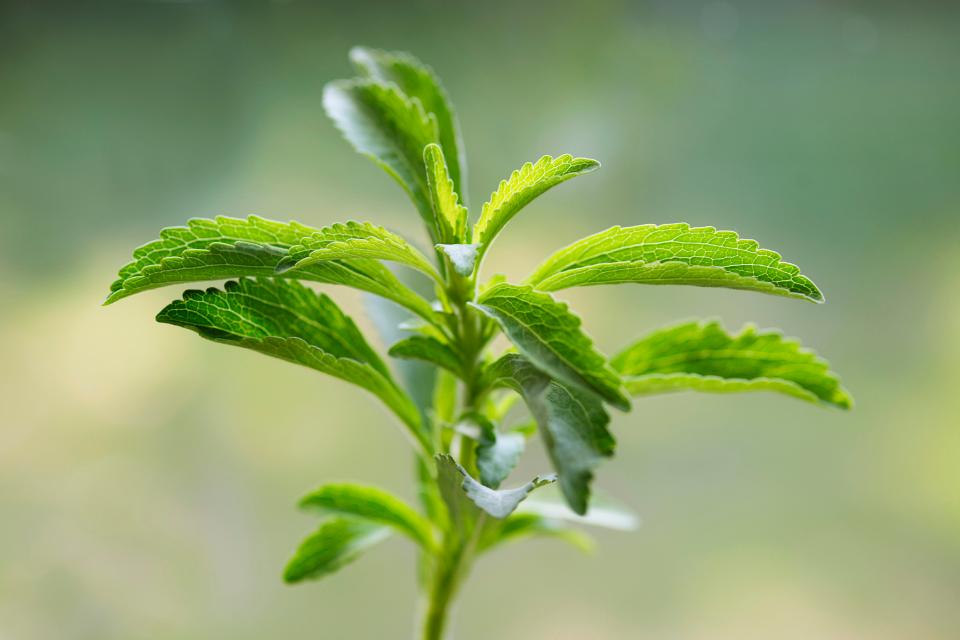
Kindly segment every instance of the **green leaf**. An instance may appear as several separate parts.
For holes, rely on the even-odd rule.
[[[449,520],[453,527],[454,532],[472,531],[481,513],[476,504],[468,498],[462,487],[463,479],[460,468],[456,461],[449,454],[439,454],[434,457],[437,465],[437,482],[449,515]]]
[[[295,222],[281,223],[253,216],[243,219],[220,216],[214,219],[193,219],[184,227],[174,227],[161,230],[160,239],[134,250],[134,261],[122,267],[105,304],[109,304],[130,295],[162,286],[244,277],[273,277],[280,262],[287,254],[288,249],[319,230]],[[279,275],[288,278],[348,286],[376,294],[399,304],[430,321],[435,321],[430,304],[405,286],[384,265],[372,260],[357,259],[318,263],[302,269],[291,269]]]
[[[549,294],[537,292],[530,287],[502,283],[487,290],[473,306],[497,322],[514,345],[536,366],[560,381],[591,391],[621,410],[629,410],[631,404],[622,391],[619,376],[607,363],[606,358],[594,348],[592,341],[581,329],[580,319],[569,310],[566,304],[554,300]]]
[[[287,565],[284,574],[284,580],[288,583],[295,583],[309,579],[318,579],[334,572],[358,558],[365,551],[386,539],[390,534],[389,528],[361,521],[344,518],[337,518],[326,522],[313,534],[304,540]]]
[[[309,367],[360,386],[375,394],[404,422],[419,445],[428,452],[431,448],[430,441],[422,429],[418,411],[408,395],[396,385],[384,364],[366,341],[351,319],[344,314],[329,297],[292,281],[257,279],[226,282],[223,290],[212,288],[205,291],[190,290],[184,293],[183,299],[170,304],[157,315],[157,321],[191,329],[213,341],[243,347]]]
[[[397,85],[401,91],[411,98],[418,100],[426,112],[435,115],[438,127],[439,143],[450,164],[449,168],[455,191],[462,194],[466,179],[467,165],[460,130],[451,101],[439,79],[431,68],[406,52],[389,52],[360,47],[356,47],[350,51],[351,61],[364,73],[371,78],[384,83],[391,82]]]
[[[492,422],[481,416],[477,416],[477,420],[480,424],[480,432],[476,448],[476,463],[482,485],[496,489],[505,480],[516,466],[525,448],[526,442],[526,434],[516,431],[499,432]]]
[[[578,514],[586,514],[590,491],[589,484],[593,477],[593,470],[603,458],[612,456],[616,442],[607,429],[609,418],[600,402],[595,396],[553,380],[520,355],[508,353],[491,366],[485,374],[485,382],[491,386],[505,386],[519,392],[536,420],[550,458],[559,477],[559,485],[570,507]]]
[[[443,152],[439,145],[431,144],[425,147],[423,153],[430,199],[436,225],[439,232],[438,237],[442,242],[453,243],[459,243],[466,240],[468,219],[468,211],[460,202],[460,197],[453,180],[449,175]]]
[[[575,528],[567,526],[560,520],[544,517],[533,513],[515,512],[505,519],[485,528],[483,536],[480,541],[479,548],[481,552],[486,552],[502,544],[534,537],[552,537],[565,541],[585,553],[589,553],[594,550],[595,542],[589,535]]]
[[[823,295],[812,281],[801,274],[798,266],[782,261],[778,253],[760,248],[756,241],[741,238],[733,231],[718,231],[712,227],[692,228],[686,223],[658,225],[643,225],[623,228],[618,226],[580,240],[552,255],[526,281],[540,290],[553,291],[576,286],[628,283],[657,284],[677,284],[750,290],[819,302],[823,302]]]
[[[441,278],[429,259],[400,236],[367,222],[347,221],[326,227],[314,234],[303,238],[289,249],[288,254],[278,265],[277,270],[279,274],[290,269],[301,269],[319,263],[333,260],[363,258],[367,259],[392,261],[417,269],[437,281],[443,283]]]
[[[423,149],[427,144],[439,142],[436,116],[425,111],[419,100],[412,100],[395,85],[368,80],[328,82],[324,91],[323,102],[326,112],[350,144],[360,153],[370,158],[394,178],[409,195],[435,241],[438,237],[431,206],[423,157]]]
[[[458,376],[462,377],[461,357],[448,345],[431,336],[415,335],[406,338],[394,344],[389,351],[390,356],[398,358],[419,360],[429,362],[448,370]]]
[[[556,482],[556,475],[537,476],[530,482],[518,488],[503,490],[495,490],[483,485],[470,476],[466,470],[449,456],[438,456],[438,465],[444,469],[444,480],[448,492],[453,492],[453,487],[458,485],[460,489],[474,505],[492,517],[500,519],[505,518],[512,513],[523,500],[535,489]],[[458,505],[459,498],[451,501]]]
[[[478,254],[478,245],[474,244],[437,244],[436,248],[442,251],[450,261],[457,273],[463,277],[467,277],[471,276],[474,270]]]
[[[401,500],[390,493],[375,487],[352,484],[328,484],[307,495],[300,501],[299,506],[305,509],[318,509],[325,512],[354,517],[391,527],[408,536],[427,550],[433,550],[437,547],[430,522]]]
[[[585,158],[575,158],[568,154],[554,158],[545,155],[534,164],[526,163],[519,170],[515,170],[508,180],[501,181],[498,189],[483,206],[478,220],[473,229],[473,242],[481,244],[481,255],[485,253],[496,236],[512,217],[531,201],[552,187],[576,176],[591,172],[600,166],[599,162]]]
[[[798,341],[785,338],[778,331],[757,331],[755,327],[748,325],[737,335],[730,334],[716,321],[701,322],[693,321],[655,331],[621,352],[613,361],[614,367],[620,371],[630,392],[637,395],[686,390],[717,392],[734,392],[767,390],[781,392],[807,401],[824,403],[847,409],[852,406],[852,398],[829,367],[828,363],[809,350],[802,348]]]

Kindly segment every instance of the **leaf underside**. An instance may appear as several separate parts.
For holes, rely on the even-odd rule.
[[[623,394],[619,377],[593,345],[592,340],[581,330],[579,317],[570,312],[566,304],[556,301],[548,294],[534,291],[531,287],[502,283],[487,290],[473,306],[497,322],[514,345],[538,367],[560,381],[588,390],[621,410],[630,410],[629,399]]]
[[[543,291],[554,291],[576,286],[629,283],[690,285],[750,290],[818,302],[824,299],[817,286],[794,265],[783,261],[778,253],[760,248],[756,241],[741,238],[733,231],[719,231],[712,227],[691,227],[685,223],[615,227],[583,239],[553,254],[527,279],[528,283]]]
[[[594,469],[602,459],[613,455],[615,441],[607,429],[609,418],[596,396],[552,379],[535,367],[521,355],[508,354],[492,365],[487,373],[489,385],[511,388],[522,396],[535,419],[549,456],[558,475],[560,487],[567,502],[576,513],[584,514],[587,509]]]
[[[749,325],[736,335],[730,334],[716,321],[699,322],[693,321],[655,331],[624,350],[611,363],[622,374],[627,390],[636,395],[692,390],[723,393],[768,390],[787,394],[807,401],[824,403],[847,409],[852,406],[852,399],[826,361],[801,346],[798,341],[786,338],[778,331],[759,331]]]

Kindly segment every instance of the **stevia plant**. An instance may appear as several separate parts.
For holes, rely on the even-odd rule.
[[[459,128],[450,100],[433,71],[408,54],[357,48],[350,53],[360,77],[326,85],[323,107],[351,145],[382,168],[407,192],[427,231],[433,250],[425,253],[403,237],[369,222],[351,221],[322,228],[255,217],[199,219],[161,231],[160,238],[134,250],[134,261],[121,268],[106,303],[164,285],[228,279],[221,288],[190,290],[161,310],[156,320],[192,330],[212,341],[242,347],[309,367],[367,389],[385,405],[407,435],[415,459],[419,509],[375,486],[330,483],[305,496],[299,505],[324,517],[317,530],[303,541],[286,567],[283,579],[292,584],[332,574],[393,533],[408,537],[420,550],[419,584],[423,600],[418,636],[426,640],[444,638],[450,606],[474,561],[505,543],[540,536],[554,536],[585,549],[591,541],[577,525],[629,526],[632,516],[611,505],[589,508],[595,467],[615,452],[607,407],[629,412],[632,397],[685,390],[712,392],[776,391],[816,403],[848,409],[852,401],[824,360],[777,332],[747,328],[732,334],[715,321],[689,322],[649,332],[610,360],[593,345],[578,317],[552,293],[571,287],[630,283],[726,287],[823,303],[821,291],[791,263],[735,233],[681,223],[612,227],[556,251],[520,284],[496,275],[484,282],[479,276],[488,250],[510,220],[532,200],[558,184],[598,169],[598,161],[569,155],[545,156],[514,171],[490,196],[473,225],[465,203],[466,162]],[[302,283],[346,285],[393,304],[370,306],[379,325],[388,327],[398,376],[334,300]],[[510,489],[501,489],[534,433],[538,433],[554,469]],[[555,482],[564,502],[528,495]],[[432,294],[422,296],[411,283],[410,273],[420,273]],[[501,333],[510,345],[503,353],[493,353],[492,340]],[[532,420],[515,419],[519,399]]]

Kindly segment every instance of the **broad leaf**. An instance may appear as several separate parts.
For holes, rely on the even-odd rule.
[[[531,201],[552,187],[576,176],[591,172],[600,166],[597,161],[585,158],[575,158],[568,154],[554,158],[544,155],[534,164],[526,163],[518,170],[514,171],[508,180],[503,180],[487,202],[483,205],[479,219],[473,229],[473,242],[481,244],[481,254],[485,253],[496,236],[512,217]]]
[[[576,286],[628,283],[692,285],[750,290],[819,302],[823,301],[822,294],[813,282],[801,274],[799,268],[782,260],[778,253],[760,248],[756,241],[741,238],[733,231],[719,231],[712,227],[691,228],[687,223],[615,227],[583,239],[557,252],[545,261],[527,281],[539,290],[553,291]]]
[[[437,121],[439,142],[449,162],[449,168],[455,191],[462,194],[466,179],[467,165],[459,126],[454,112],[453,105],[439,79],[429,67],[406,52],[390,52],[360,47],[356,47],[350,51],[351,61],[364,73],[374,80],[386,83],[391,82],[397,85],[404,94],[419,101],[426,112],[434,115]]]
[[[345,315],[327,295],[319,294],[296,282],[264,279],[258,280],[227,281],[223,290],[212,288],[205,291],[190,290],[184,293],[183,299],[170,304],[157,315],[157,321],[191,329],[208,339],[249,349],[309,367],[358,385],[374,393],[400,417],[418,443],[426,450],[430,450],[430,441],[422,429],[418,411],[408,396],[393,381],[385,365],[368,344],[351,319]]]
[[[438,237],[429,196],[422,151],[427,144],[439,142],[436,117],[425,111],[419,100],[412,100],[393,84],[382,84],[368,79],[328,83],[324,91],[323,102],[326,112],[347,140],[360,153],[369,157],[391,175],[407,192],[435,241]]]
[[[538,367],[560,381],[591,391],[619,409],[630,410],[629,399],[623,394],[619,377],[593,345],[592,340],[582,331],[580,319],[569,310],[566,304],[556,301],[548,294],[534,291],[531,287],[502,283],[485,292],[473,306],[497,322],[517,349]]]
[[[295,222],[281,223],[253,216],[243,219],[220,216],[214,219],[193,219],[184,227],[173,227],[162,230],[159,239],[134,250],[134,261],[122,267],[105,304],[109,304],[130,295],[162,286],[257,276],[271,277],[276,275],[276,268],[290,247],[319,231]],[[287,278],[349,286],[375,294],[396,302],[424,318],[433,321],[433,313],[428,302],[405,286],[384,266],[373,260],[355,259],[318,263],[302,269],[291,269],[281,275]]]
[[[313,534],[303,541],[287,565],[284,574],[284,580],[288,583],[295,583],[309,579],[319,579],[338,570],[356,559],[365,551],[386,539],[390,534],[389,528],[358,520],[343,518],[336,518],[326,522]]]
[[[594,540],[584,532],[569,526],[559,520],[531,513],[517,511],[503,520],[497,521],[485,528],[483,536],[480,541],[479,548],[481,552],[486,552],[502,544],[534,537],[550,537],[562,540],[587,553],[592,552],[595,546]]]
[[[396,358],[414,359],[432,363],[462,377],[461,359],[452,348],[434,337],[422,335],[414,335],[399,341],[390,348],[389,355]]]
[[[777,331],[759,331],[748,325],[737,336],[726,332],[718,322],[698,322],[694,321],[656,331],[633,344],[615,358],[612,365],[622,373],[628,390],[636,395],[688,390],[715,392],[734,392],[767,390],[780,392],[812,402],[820,402],[847,409],[852,406],[852,398],[829,368],[829,364],[795,340],[785,338]]]
[[[423,153],[430,199],[438,232],[438,240],[447,243],[461,243],[467,239],[468,210],[460,203],[460,197],[454,182],[450,176],[442,149],[439,145],[431,144],[425,147]]]
[[[370,223],[351,221],[328,226],[309,236],[300,239],[298,243],[289,248],[287,256],[280,261],[277,268],[279,274],[291,269],[301,269],[323,262],[334,260],[362,258],[397,262],[421,271],[438,282],[443,282],[429,259],[400,236]]]
[[[354,517],[391,527],[408,536],[427,550],[433,550],[436,546],[430,522],[401,500],[390,493],[379,488],[352,484],[330,484],[321,487],[303,498],[298,505],[305,509],[317,509],[325,512]]]
[[[589,484],[593,477],[593,470],[603,458],[612,456],[615,442],[607,427],[609,420],[601,402],[593,395],[551,379],[519,354],[508,354],[492,365],[485,374],[487,384],[512,388],[521,395],[536,420],[550,458],[559,477],[559,485],[570,507],[578,514],[586,514],[590,491]]]

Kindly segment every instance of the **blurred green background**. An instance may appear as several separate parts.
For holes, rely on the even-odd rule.
[[[400,431],[365,393],[302,368],[210,343],[151,319],[178,290],[153,291],[105,309],[97,306],[132,248],[192,216],[257,214],[321,225],[356,217],[418,234],[418,218],[398,187],[343,142],[320,110],[323,82],[350,74],[346,53],[353,44],[411,50],[436,68],[457,104],[470,159],[470,203],[476,208],[512,169],[547,152],[598,157],[604,170],[553,191],[514,219],[487,263],[517,279],[552,249],[608,225],[682,221],[736,230],[798,263],[827,293],[824,307],[746,293],[688,288],[602,287],[564,292],[608,354],[653,327],[690,316],[718,316],[732,329],[749,320],[799,336],[829,358],[859,402],[849,415],[770,395],[670,395],[636,403],[633,413],[614,417],[619,455],[600,470],[599,485],[640,512],[645,524],[633,534],[598,531],[599,553],[588,558],[552,540],[510,547],[479,564],[457,608],[458,639],[955,639],[960,625],[960,108],[960,12],[952,3],[637,1],[543,3],[74,2],[3,2],[0,11],[0,632],[2,640],[196,638],[407,638],[415,599],[413,551],[399,539],[376,550],[333,579],[291,589],[279,580],[284,560],[316,520],[295,510],[295,499],[323,481],[360,479],[412,496],[411,466]],[[334,297],[359,315],[360,296],[338,288]],[[539,451],[527,466],[543,470]]]

